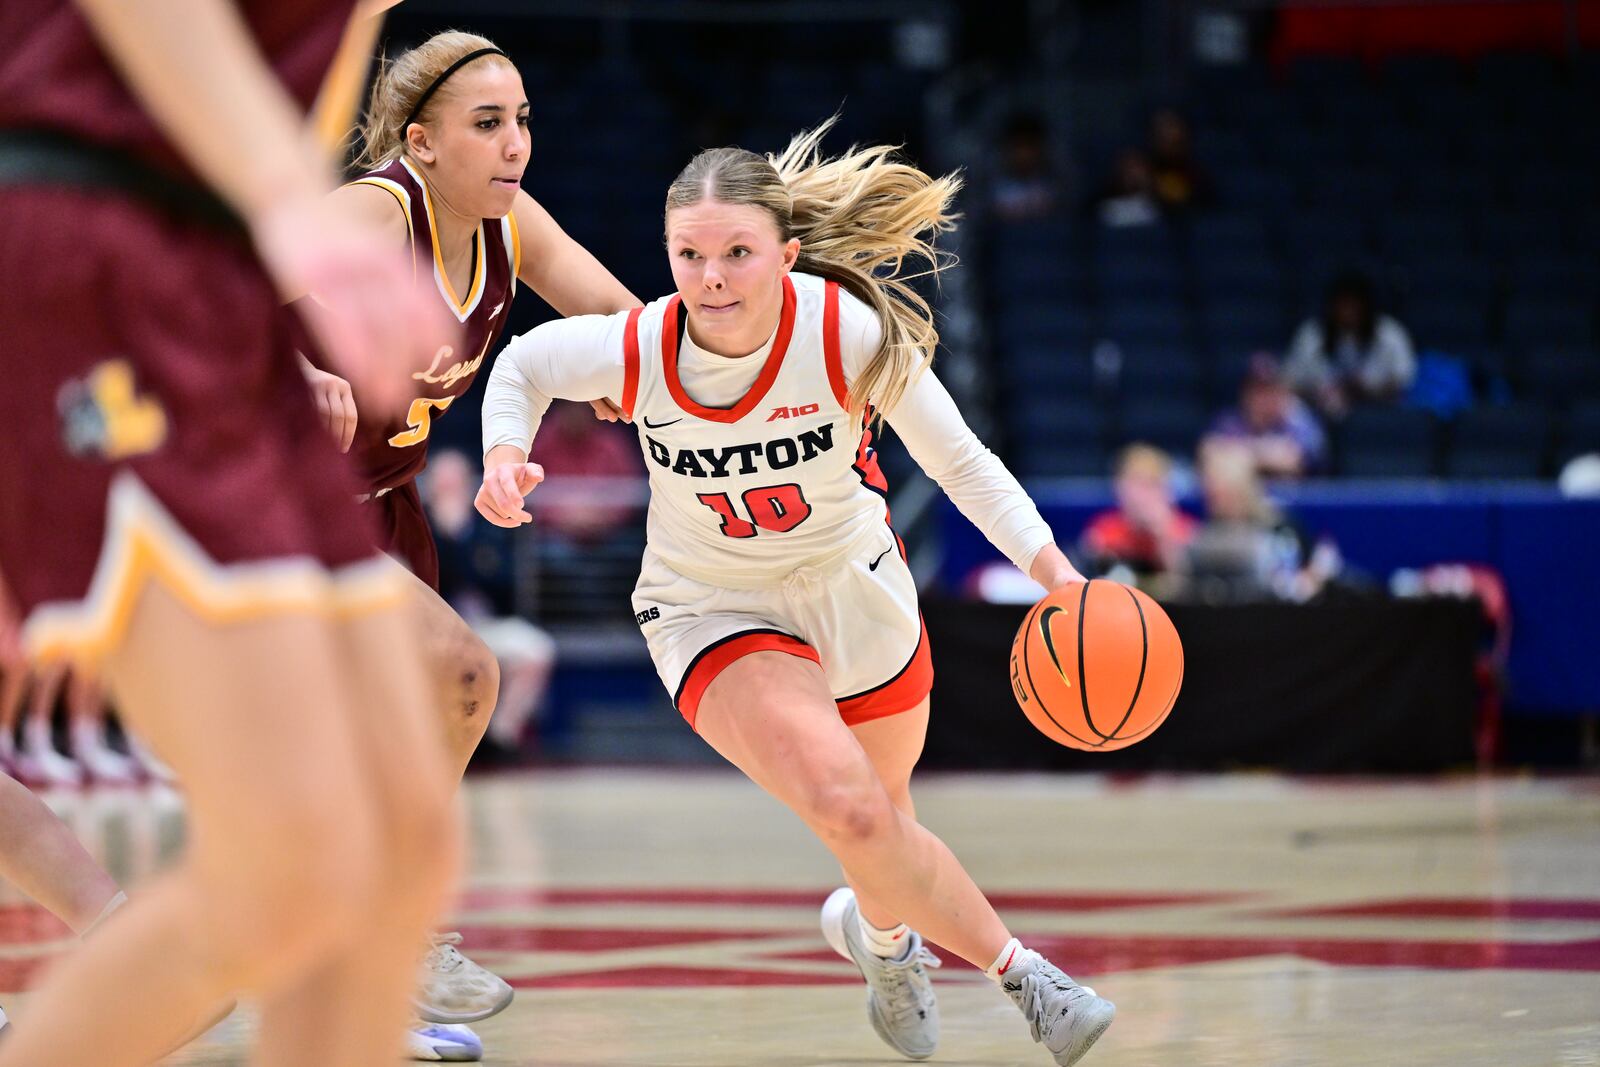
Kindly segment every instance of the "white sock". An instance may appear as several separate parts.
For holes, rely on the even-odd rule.
[[[1018,962],[1036,954],[1025,948],[1018,939],[1012,937],[1000,951],[994,961],[984,972],[989,979],[997,983],[1001,982],[1003,976]]]
[[[895,959],[903,954],[908,945],[907,936],[909,929],[903,922],[888,930],[879,930],[858,913],[859,928],[866,946],[876,956],[886,959]]]

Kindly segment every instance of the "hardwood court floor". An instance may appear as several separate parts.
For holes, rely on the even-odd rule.
[[[1018,934],[1119,1004],[1118,1021],[1084,1062],[1087,1067],[1307,1067],[1318,1065],[1600,1067],[1600,780],[1296,781],[1264,776],[1150,778],[930,777],[916,790],[920,812],[991,892]],[[514,982],[519,997],[505,1014],[479,1026],[491,1063],[510,1067],[817,1067],[901,1062],[871,1032],[854,969],[827,950],[815,926],[817,904],[835,883],[829,857],[786,812],[732,774],[606,770],[481,779],[469,785],[473,871],[456,919],[470,953]],[[934,1064],[1048,1067],[1017,1011],[973,970],[954,960],[938,972],[944,1039]],[[126,875],[138,875],[172,844],[173,813],[157,819],[135,798],[93,796],[66,804],[83,834]],[[19,989],[36,961],[61,947],[50,922],[15,904],[0,925],[0,990]],[[250,1015],[244,1011],[170,1062],[197,1067],[241,1064]],[[25,1026],[26,1000],[11,993],[2,1003]]]

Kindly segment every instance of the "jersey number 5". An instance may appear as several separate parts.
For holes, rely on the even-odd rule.
[[[742,496],[742,502],[750,517],[750,522],[739,515],[727,494],[698,494],[697,499],[718,514],[722,520],[721,531],[727,537],[744,539],[756,536],[759,528],[778,533],[786,533],[796,528],[810,516],[812,508],[804,498],[799,484],[787,483],[782,485],[748,490]]]
[[[442,413],[453,403],[455,396],[448,396],[440,398],[421,397],[413,400],[407,412],[407,423],[410,428],[391,437],[388,442],[392,446],[399,448],[411,447],[427,439],[431,430],[432,415],[435,410]]]

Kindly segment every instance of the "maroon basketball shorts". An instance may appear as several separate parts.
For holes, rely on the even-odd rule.
[[[396,604],[404,593],[393,567],[375,552],[375,532],[353,501],[358,489],[317,419],[276,309],[277,295],[241,239],[174,220],[115,194],[21,185],[0,190],[0,367],[5,375],[0,404],[0,567],[25,620],[24,637],[34,654],[93,656],[117,643],[144,583],[159,582],[201,616],[221,622],[286,612],[355,612]]]
[[[439,563],[438,552],[415,479],[371,497],[364,506],[375,513],[378,525],[379,544],[390,555],[401,562],[432,590],[439,591]]]

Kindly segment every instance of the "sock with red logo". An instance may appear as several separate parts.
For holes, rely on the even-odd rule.
[[[882,959],[896,959],[903,955],[908,943],[907,936],[909,929],[903,922],[889,929],[878,929],[858,913],[859,927],[864,942],[869,951]]]
[[[990,966],[984,972],[989,979],[998,983],[1002,981],[1004,975],[1017,963],[1035,954],[1026,949],[1017,938],[1012,938],[1006,943]]]

